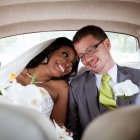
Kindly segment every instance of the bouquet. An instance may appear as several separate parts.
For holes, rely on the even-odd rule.
[[[46,93],[46,90],[43,88],[35,86],[37,85],[31,84],[24,86],[19,83],[17,83],[16,78],[15,80],[16,76],[15,74],[11,74],[10,77],[10,82],[5,85],[1,87],[0,86],[0,91],[3,96],[0,96],[0,103],[5,103],[13,105],[28,107],[36,110],[40,112],[42,111],[42,104],[41,104],[43,97]],[[55,129],[56,127],[56,132],[58,140],[73,140],[72,138],[72,134],[71,136],[70,133],[67,132],[65,127],[60,127],[54,120]]]
[[[16,79],[14,78],[16,77],[15,74],[11,74],[10,77],[10,82],[5,85],[2,87],[0,87],[1,94],[4,96],[0,99],[3,99],[0,101],[4,102],[3,101],[8,103],[9,104],[17,105],[21,106],[28,107],[35,109],[39,111],[41,111],[41,103],[44,93],[45,95],[45,90],[43,88],[35,86],[36,85],[31,84],[26,86],[22,86],[21,84],[17,83]]]

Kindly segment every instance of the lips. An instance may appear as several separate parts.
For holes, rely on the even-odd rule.
[[[91,61],[90,64],[91,66],[95,67],[96,63],[97,63],[98,59],[95,59]]]
[[[63,65],[59,64],[58,65],[59,69],[64,73],[65,71],[65,67]]]

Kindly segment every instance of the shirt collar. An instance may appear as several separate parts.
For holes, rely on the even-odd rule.
[[[111,77],[111,79],[114,80],[112,81],[116,83],[117,81],[117,65],[116,64],[107,72]]]
[[[117,68],[118,70],[116,63],[107,73],[111,76],[111,80],[115,83],[117,82]],[[96,79],[96,83],[98,88],[99,87],[101,83],[101,79],[103,74],[100,75],[96,74],[95,73]]]

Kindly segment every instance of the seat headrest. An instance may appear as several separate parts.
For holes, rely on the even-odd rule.
[[[82,140],[139,140],[140,138],[140,127],[139,123],[140,119],[140,106],[139,106],[133,105],[135,106],[123,107],[106,113],[91,122],[88,126],[83,135]]]
[[[42,114],[41,113],[34,110],[33,109],[25,108],[17,106],[2,104],[0,104],[0,140],[56,140],[56,134],[54,126],[51,121]]]

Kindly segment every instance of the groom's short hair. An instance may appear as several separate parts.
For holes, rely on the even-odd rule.
[[[77,43],[78,42],[83,38],[86,36],[91,35],[96,39],[100,41],[104,40],[104,39],[108,38],[106,32],[105,34],[104,30],[97,26],[92,25],[88,25],[82,28],[77,31],[73,38],[73,44]]]

